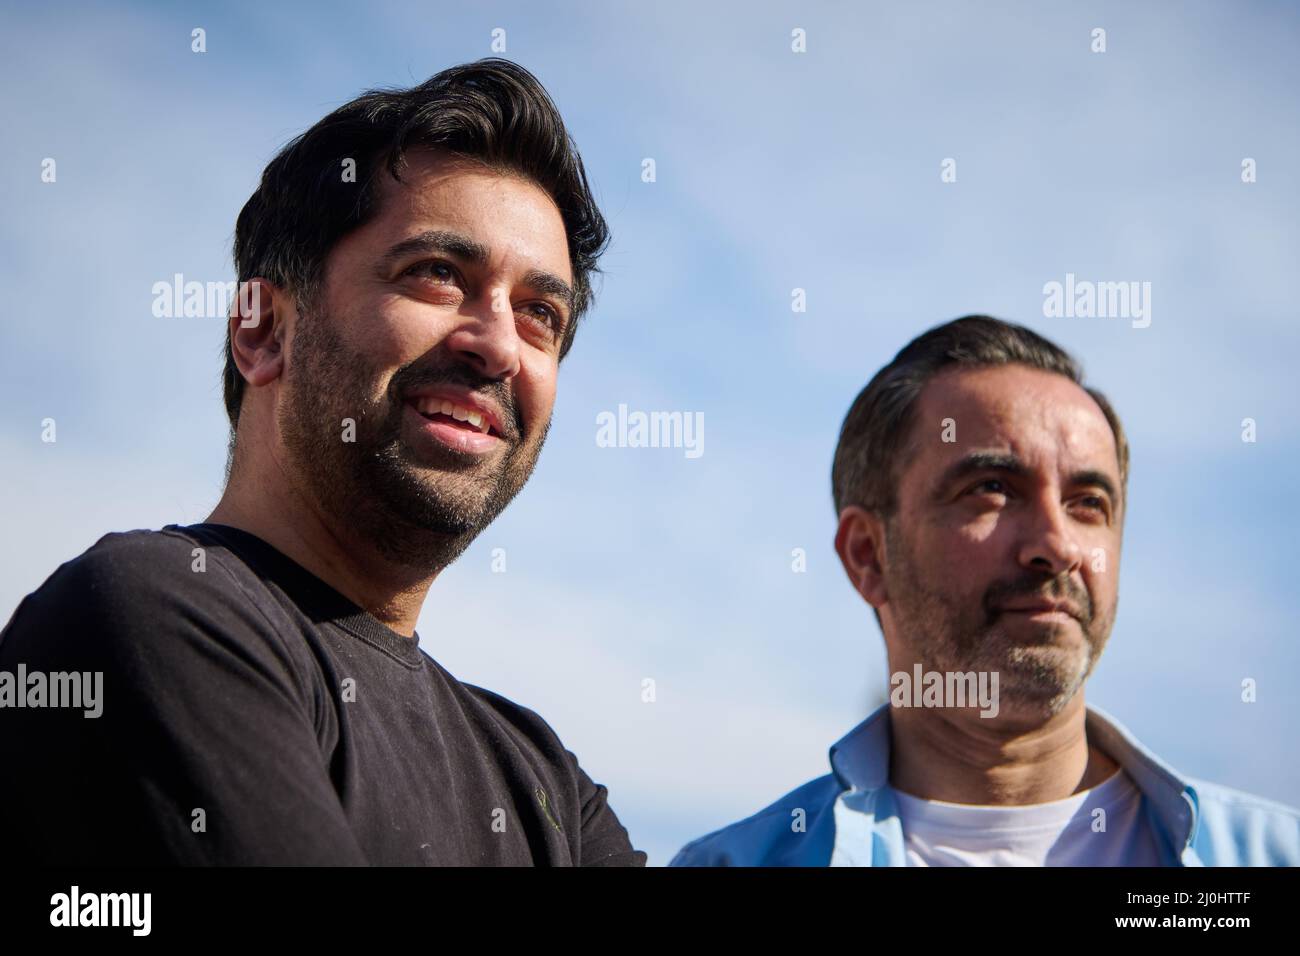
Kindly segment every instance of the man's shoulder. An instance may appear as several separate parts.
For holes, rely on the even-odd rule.
[[[692,841],[682,848],[671,862],[670,866],[817,866],[828,862],[833,838],[833,805],[844,787],[834,775],[829,773],[802,785],[750,816]]]
[[[196,544],[183,535],[167,530],[136,529],[105,534],[83,552],[59,565],[43,582],[20,603],[18,610],[67,608],[69,600],[84,603],[112,603],[119,598],[129,601],[143,593],[158,590],[171,571],[189,569],[191,562],[190,554]]]
[[[156,590],[164,579],[179,577],[189,579],[189,575],[206,569],[208,562],[207,548],[210,543],[187,527],[168,526],[160,530],[138,529],[105,534],[83,552],[59,565],[33,594],[65,588],[81,588],[90,594]],[[233,563],[228,558],[221,563],[228,570]],[[193,579],[196,583],[205,580],[196,575]]]
[[[1230,866],[1300,866],[1300,809],[1266,798],[1223,785],[1198,779],[1189,779],[1188,783],[1195,790],[1199,822],[1193,846],[1206,865]]]
[[[1200,779],[1192,779],[1190,782],[1196,791],[1199,801],[1203,806],[1208,804],[1222,807],[1226,812],[1235,813],[1245,816],[1257,815],[1294,823],[1300,822],[1300,809],[1271,799],[1213,782]]]
[[[160,530],[138,529],[106,534],[77,556],[63,563],[20,603],[0,635],[0,652],[6,656],[40,652],[42,656],[94,650],[94,656],[116,657],[115,648],[127,649],[133,658],[172,647],[177,633],[238,635],[253,630],[268,636],[276,630],[265,618],[267,602],[257,595],[258,579],[241,561],[187,527],[169,526]]]

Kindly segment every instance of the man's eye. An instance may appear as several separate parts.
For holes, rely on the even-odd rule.
[[[1005,492],[1002,481],[998,479],[987,479],[972,487],[970,491],[977,492],[984,490],[988,490],[995,494],[1004,494]],[[997,486],[991,488],[990,486]]]
[[[455,270],[447,263],[435,260],[429,260],[414,264],[406,269],[402,274],[430,278],[442,283],[454,281],[456,277]]]
[[[561,324],[561,318],[558,312],[550,306],[543,303],[537,303],[524,307],[526,314],[540,322],[553,332],[559,332]]]
[[[1103,514],[1107,513],[1107,503],[1105,498],[1095,495],[1089,495],[1079,500],[1084,503],[1085,507]]]

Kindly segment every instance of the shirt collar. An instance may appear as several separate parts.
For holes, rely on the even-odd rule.
[[[1173,841],[1180,856],[1186,852],[1195,833],[1198,797],[1192,784],[1148,750],[1120,723],[1104,711],[1092,705],[1086,705],[1085,725],[1088,739],[1120,765],[1149,800],[1154,813]],[[851,791],[870,792],[887,786],[890,758],[890,705],[886,702],[830,748],[829,757],[833,773],[842,786]]]

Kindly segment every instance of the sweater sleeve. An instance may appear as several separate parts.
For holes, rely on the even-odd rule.
[[[594,783],[578,764],[575,756],[573,764],[577,774],[580,797],[582,801],[581,820],[580,866],[645,866],[647,861],[646,853],[633,848],[627,831],[609,805],[607,787]]]

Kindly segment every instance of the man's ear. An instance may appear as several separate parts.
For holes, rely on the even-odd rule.
[[[884,523],[878,515],[857,505],[849,505],[841,511],[834,544],[847,575],[855,590],[874,608],[879,609],[888,599],[883,576],[884,546]]]
[[[252,386],[264,386],[277,378],[283,371],[282,341],[285,333],[285,319],[292,308],[290,297],[266,279],[255,278],[240,283],[228,320],[232,355],[236,365],[248,384]]]

